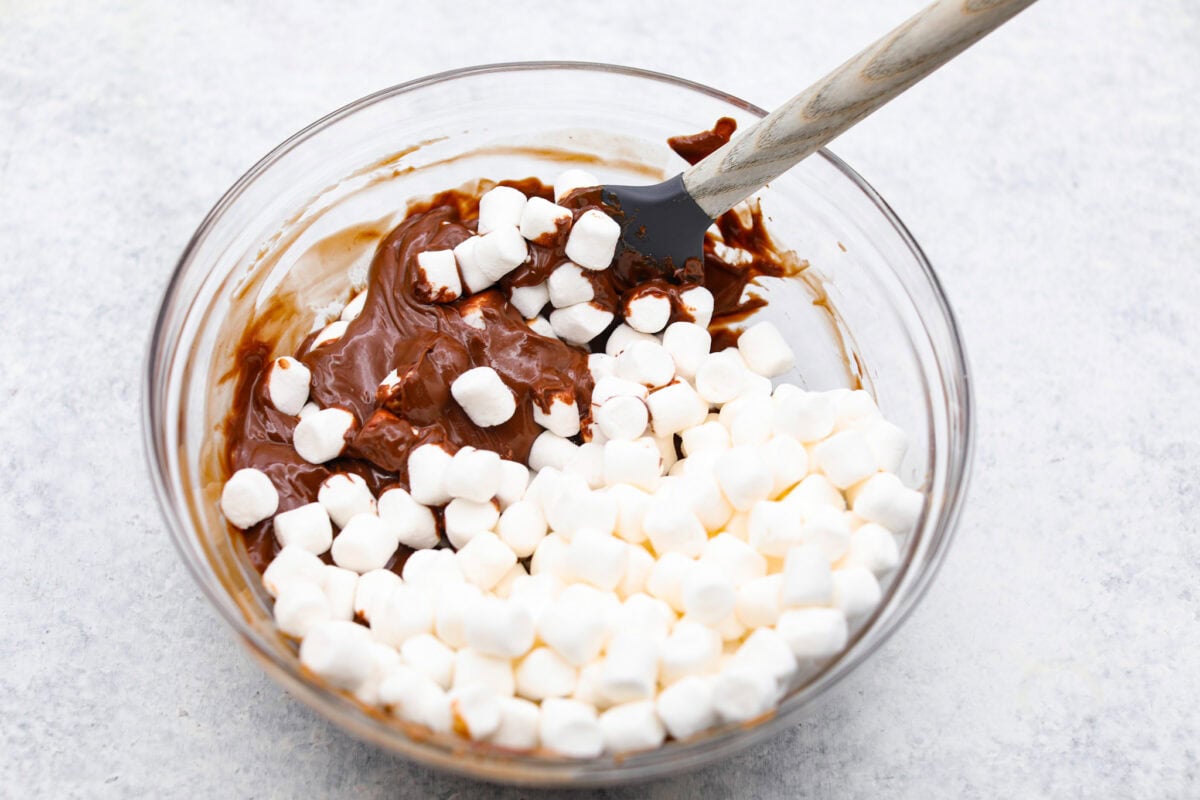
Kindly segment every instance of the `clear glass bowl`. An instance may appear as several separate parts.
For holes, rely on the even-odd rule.
[[[753,744],[796,722],[806,708],[875,651],[915,607],[947,550],[963,499],[971,451],[971,396],[966,360],[953,315],[924,254],[880,196],[848,166],[825,150],[808,159],[758,194],[775,239],[812,263],[801,280],[770,281],[768,317],[778,324],[797,351],[799,368],[786,378],[820,390],[860,382],[874,393],[886,416],[908,430],[914,441],[901,472],[907,484],[924,488],[929,498],[922,520],[903,543],[903,563],[886,582],[880,610],[854,631],[849,648],[794,689],[771,716],[752,724],[731,726],[638,755],[582,761],[515,755],[407,726],[320,685],[301,671],[295,648],[273,626],[268,600],[240,545],[219,518],[221,423],[233,387],[219,379],[232,367],[232,348],[251,310],[273,290],[297,291],[312,307],[348,297],[347,265],[364,257],[352,242],[367,241],[409,199],[480,178],[552,177],[569,164],[582,165],[607,182],[647,182],[673,174],[684,165],[664,144],[668,136],[706,129],[720,116],[732,116],[744,127],[765,113],[749,103],[704,86],[668,76],[618,66],[555,62],[482,66],[436,75],[381,91],[329,115],[282,143],[236,183],[205,218],[180,258],[156,321],[146,378],[145,441],[159,499],[174,544],[203,591],[265,670],[291,693],[354,735],[428,765],[489,780],[540,785],[598,785],[653,778],[699,767]],[[323,247],[324,259],[295,258],[317,239],[359,223],[359,234]],[[311,320],[299,320],[282,338],[285,350],[307,333]]]

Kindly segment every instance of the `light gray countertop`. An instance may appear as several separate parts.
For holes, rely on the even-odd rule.
[[[1195,796],[1199,795],[1200,620],[1200,268],[1200,7],[1192,0],[1045,0],[834,145],[893,205],[937,267],[963,328],[976,383],[978,448],[971,494],[953,550],[925,602],[879,654],[837,687],[820,710],[774,740],[705,770],[606,797]],[[679,74],[771,107],[916,9],[920,3],[878,0],[745,4],[420,3],[79,3],[0,0],[0,512],[5,540],[0,596],[0,796],[453,797],[487,794],[487,786],[439,775],[358,743],[290,698],[250,661],[192,583],[168,541],[152,495],[141,448],[140,386],[151,321],[177,255],[209,207],[239,174],[283,138],[329,110],[390,84],[470,63],[543,58],[614,61]]]

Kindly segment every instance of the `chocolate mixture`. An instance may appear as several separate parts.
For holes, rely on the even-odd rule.
[[[492,184],[483,184],[473,191],[451,190],[409,207],[405,220],[381,241],[370,268],[365,307],[340,338],[311,349],[311,334],[295,354],[312,372],[310,399],[321,407],[341,407],[353,413],[357,421],[342,456],[321,466],[305,462],[290,445],[297,418],[277,412],[268,399],[266,375],[276,354],[273,342],[263,340],[255,323],[248,326],[237,348],[235,401],[225,421],[224,474],[250,466],[267,473],[280,493],[279,512],[315,501],[322,480],[339,471],[361,475],[375,494],[390,485],[408,486],[407,453],[423,443],[444,443],[450,451],[468,445],[497,452],[504,458],[525,462],[533,442],[543,429],[533,421],[533,403],[546,410],[555,395],[572,394],[581,409],[588,409],[592,384],[585,350],[534,333],[506,299],[512,287],[540,284],[565,260],[566,230],[548,242],[529,243],[530,259],[492,289],[445,304],[427,302],[416,259],[418,252],[451,248],[475,233],[479,196]],[[757,207],[744,219],[731,210],[717,221],[725,245],[750,252],[752,261],[734,267],[715,254],[715,237],[706,237],[704,263],[671,269],[623,256],[608,270],[587,273],[595,289],[595,302],[620,316],[622,302],[633,289],[650,285],[672,299],[672,321],[690,319],[677,297],[682,289],[701,283],[714,294],[714,350],[736,342],[736,332],[726,328],[766,302],[759,298],[742,299],[743,289],[755,276],[783,276],[786,262],[773,247]],[[477,428],[450,396],[449,385],[460,373],[477,366],[492,366],[517,396],[517,413],[507,422],[491,428]],[[725,117],[710,131],[669,140],[676,152],[693,163],[727,142],[736,125]],[[279,550],[269,519],[237,534],[242,535],[252,563],[261,572]],[[501,183],[553,201],[552,190],[533,178]],[[574,193],[562,202],[578,216],[596,205],[597,194]],[[476,310],[483,316],[483,330],[469,324],[462,315]],[[401,546],[392,566],[398,571],[410,551]],[[394,369],[399,382],[386,388],[379,385]],[[591,342],[594,350],[602,353],[607,334]]]

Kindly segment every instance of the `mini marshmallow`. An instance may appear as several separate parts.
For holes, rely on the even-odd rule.
[[[820,507],[807,517],[799,535],[805,544],[814,546],[823,552],[827,560],[831,562],[838,560],[844,555],[849,546],[851,531],[844,514],[831,507]]]
[[[666,731],[658,716],[653,699],[617,705],[607,710],[598,717],[607,752],[617,754],[652,749],[660,746],[665,739]]]
[[[899,563],[899,554],[896,539],[890,531],[875,523],[867,523],[855,530],[851,535],[849,547],[843,562],[845,566],[860,566],[868,569],[878,576],[890,571]]]
[[[683,580],[681,587],[683,608],[688,617],[702,624],[715,626],[735,610],[736,596],[735,586],[729,576],[711,563],[701,561],[688,571]]]
[[[773,476],[760,448],[744,446],[736,446],[718,456],[715,466],[715,477],[723,493],[733,507],[740,511],[748,511],[770,495],[773,485]]]
[[[335,688],[354,690],[367,679],[371,671],[373,642],[367,629],[355,623],[342,620],[329,620],[315,625],[309,630],[300,646],[299,657],[303,666]]]
[[[645,437],[630,441],[610,441],[603,445],[603,475],[605,483],[609,486],[624,483],[649,491],[653,490],[659,482],[661,467],[661,458],[658,448],[653,439]]]
[[[625,634],[638,636],[654,643],[660,643],[667,638],[676,619],[673,609],[664,601],[639,592],[630,594],[613,614],[611,625],[617,637]]]
[[[712,680],[696,676],[684,678],[662,690],[655,701],[658,716],[671,736],[678,740],[684,740],[715,725],[717,720],[713,702],[713,685]]]
[[[329,517],[340,528],[344,528],[350,519],[360,514],[370,514],[376,510],[376,502],[363,478],[356,474],[338,472],[326,478],[319,487],[317,499],[319,504],[324,507]]]
[[[402,585],[394,588],[384,603],[376,609],[375,617],[370,620],[371,634],[378,640],[397,648],[401,647],[408,639],[418,635],[431,633],[434,626],[434,608],[428,596],[423,592],[409,585]]]
[[[529,468],[518,462],[502,459],[500,465],[500,483],[495,495],[496,500],[502,510],[523,498],[530,481]]]
[[[664,329],[668,323],[672,310],[670,298],[659,289],[642,287],[631,292],[624,299],[623,315],[627,324],[635,330],[645,333],[655,334]]]
[[[516,694],[537,702],[551,697],[569,697],[575,689],[578,677],[578,670],[548,647],[537,647],[525,656],[517,667],[515,675]]]
[[[359,575],[355,588],[354,603],[354,612],[369,622],[381,614],[383,608],[394,589],[402,585],[402,579],[389,569],[376,569]]]
[[[525,558],[533,555],[538,545],[547,536],[547,524],[541,508],[535,503],[527,501],[517,501],[504,510],[500,515],[496,531],[502,541],[511,548],[518,558]]]
[[[338,619],[353,620],[355,613],[355,600],[359,575],[353,571],[330,565],[325,565],[322,571],[321,587],[329,604],[331,618]]]
[[[261,471],[253,468],[243,468],[233,473],[223,487],[220,502],[221,511],[230,523],[240,529],[246,529],[275,514],[279,501],[278,493],[269,477]]]
[[[500,457],[496,452],[466,446],[456,452],[446,470],[445,477],[446,492],[454,498],[460,498],[480,503],[486,503],[494,497],[499,488],[501,476]]]
[[[627,561],[625,573],[615,590],[620,598],[625,598],[645,590],[647,580],[655,562],[653,557],[645,548],[635,545],[627,545]]]
[[[294,638],[300,639],[307,635],[313,627],[332,618],[332,613],[328,599],[320,586],[312,583],[298,581],[285,585],[276,598],[273,611],[276,624],[281,632]]]
[[[356,426],[355,418],[350,412],[340,408],[325,408],[300,419],[293,432],[293,445],[297,453],[309,463],[320,464],[339,456],[345,447],[346,435]]]
[[[769,396],[763,395],[740,397],[725,405],[721,411],[720,420],[729,427],[731,441],[734,447],[745,445],[752,446],[764,446],[771,438],[773,431],[773,403]]]
[[[399,543],[379,517],[371,513],[363,513],[351,518],[334,540],[330,550],[335,565],[361,573],[385,567],[395,553]]]
[[[514,226],[505,226],[483,234],[474,249],[473,255],[477,269],[491,282],[498,281],[524,263],[528,257],[528,248],[525,240]]]
[[[575,666],[581,666],[595,659],[602,649],[607,632],[602,593],[585,585],[575,584],[564,589],[553,606],[544,612],[538,622],[537,631],[540,638],[566,661]]]
[[[677,611],[683,611],[683,583],[688,574],[697,564],[693,559],[679,553],[665,553],[655,561],[646,582],[646,590],[650,596],[664,602]]]
[[[562,308],[579,303],[585,303],[594,299],[595,295],[594,287],[582,268],[569,261],[559,266],[552,271],[546,283],[550,301],[556,308]]]
[[[402,544],[415,550],[435,547],[439,540],[436,521],[430,509],[416,502],[408,492],[399,487],[392,487],[382,492],[377,502],[377,513],[384,522],[390,533]]]
[[[273,406],[282,413],[290,415],[297,415],[307,402],[310,388],[311,372],[306,366],[294,358],[285,356],[277,359],[273,362],[267,376],[268,395]]]
[[[575,475],[568,475],[579,482],[568,482],[559,496],[545,509],[550,528],[568,539],[576,532],[584,528],[607,534],[615,529],[618,512],[616,500],[606,491],[593,491]]]
[[[456,652],[452,686],[453,690],[461,690],[471,686],[483,688],[498,697],[511,697],[514,693],[514,679],[512,665],[508,659],[495,657],[480,653],[469,648],[463,648]]]
[[[379,699],[382,704],[393,709],[401,718],[409,722],[427,727],[435,732],[447,733],[451,730],[453,717],[449,697],[443,689],[430,679],[409,667],[400,665],[381,681],[378,691]]]
[[[857,491],[853,505],[854,512],[867,521],[881,525],[897,535],[904,535],[916,524],[924,506],[924,497],[921,492],[905,487],[898,477],[890,473],[880,473],[867,480]]]
[[[624,323],[620,323],[611,331],[605,347],[606,355],[616,358],[633,343],[641,341],[658,343],[657,336],[637,331]]]
[[[678,459],[674,434],[654,434],[652,437],[658,447],[662,461],[662,471],[665,473],[669,472]]]
[[[775,703],[778,692],[778,683],[768,671],[744,664],[734,664],[720,672],[713,683],[713,705],[718,717],[724,722],[745,722],[765,714]]]
[[[569,234],[564,252],[572,261],[584,268],[594,270],[605,270],[612,261],[620,234],[620,226],[616,221],[598,209],[590,209],[576,219]]]
[[[627,485],[617,485],[609,488],[608,495],[616,503],[617,515],[615,526],[615,533],[627,542],[637,545],[645,541],[646,536],[641,524],[650,501],[650,495],[635,487]]]
[[[345,333],[348,327],[348,321],[338,320],[327,324],[317,335],[312,341],[309,347],[309,352],[313,351],[322,345],[340,339]]]
[[[491,588],[510,570],[517,560],[515,553],[492,532],[482,532],[475,535],[457,554],[459,565],[466,579],[485,591]]]
[[[563,582],[554,574],[544,572],[518,577],[514,580],[508,598],[512,602],[525,606],[534,617],[536,626],[545,610],[550,607],[564,588]]]
[[[660,675],[663,683],[668,685],[688,675],[708,674],[716,670],[722,650],[722,640],[720,635],[711,628],[693,620],[683,619],[676,624],[671,633],[661,645]]]
[[[704,422],[708,412],[708,405],[688,382],[677,382],[650,393],[647,402],[655,434],[659,436],[674,434]]]
[[[776,326],[767,320],[756,324],[743,331],[738,340],[738,349],[749,369],[765,377],[771,378],[786,372],[794,366],[795,361],[793,353]]]
[[[728,450],[731,446],[731,441],[728,429],[718,421],[711,421],[686,429],[680,433],[682,451],[685,456],[690,457],[700,452],[708,450]]]
[[[644,401],[649,397],[649,391],[645,385],[614,376],[603,377],[594,384],[591,402],[594,414],[599,407],[618,397],[630,397]]]
[[[498,373],[492,367],[476,367],[461,374],[451,383],[451,394],[475,425],[482,427],[492,427],[507,421],[514,415],[516,407],[516,401],[512,391],[503,381]]]
[[[848,630],[845,616],[839,610],[831,608],[803,608],[785,611],[781,614],[775,629],[797,659],[817,659],[835,655],[846,646],[848,639]]]
[[[554,533],[546,535],[536,547],[530,563],[530,571],[533,576],[545,575],[556,576],[564,574],[566,553],[569,542],[564,536]]]
[[[560,230],[566,229],[571,224],[572,214],[570,210],[539,197],[531,197],[523,208],[519,223],[519,230],[523,237],[533,242],[547,246],[553,244]]]
[[[708,354],[700,362],[695,373],[695,386],[698,394],[710,404],[719,405],[734,399],[742,390],[747,369],[737,349],[731,348],[722,351]]]
[[[758,628],[775,625],[782,611],[781,598],[783,579],[782,574],[774,574],[752,580],[738,587],[735,611],[739,621],[748,628]]]
[[[805,518],[812,516],[818,509],[826,507],[841,511],[845,510],[846,506],[845,498],[841,492],[829,482],[827,478],[820,474],[811,474],[805,478],[785,496],[784,501],[795,510],[797,514]]]
[[[448,549],[425,549],[410,553],[403,566],[402,577],[405,583],[429,591],[435,591],[451,584],[464,584],[466,580],[458,564],[455,552]]]
[[[476,254],[478,245],[481,240],[480,236],[471,236],[452,249],[462,278],[462,283],[469,292],[478,293],[492,285],[494,281],[486,276],[479,266]]]
[[[791,384],[782,384],[775,388],[772,397],[774,408],[774,427],[776,432],[791,435],[801,442],[808,443],[819,441],[831,433],[836,419],[832,400],[827,393],[806,392]]]
[[[744,377],[743,386],[736,399],[755,397],[771,398],[773,393],[773,383],[770,379],[753,372],[747,371]]]
[[[664,386],[670,382],[674,376],[674,363],[668,352],[658,342],[632,342],[616,359],[616,374],[619,378],[651,388]]]
[[[607,654],[603,661],[596,684],[596,690],[608,703],[616,704],[642,700],[652,700],[656,690],[659,664],[657,643],[654,639],[626,632],[617,632],[606,648]]]
[[[465,633],[468,647],[487,655],[515,658],[525,654],[533,644],[535,632],[533,615],[526,607],[493,597],[485,597],[481,603],[476,604],[473,615],[466,621]]]
[[[548,468],[553,468],[557,470],[565,470],[566,466],[577,453],[579,446],[567,439],[545,430],[534,441],[530,451],[529,460],[529,467],[535,471],[540,472]]]
[[[339,316],[340,320],[348,322],[352,321],[360,316],[364,308],[367,297],[367,291],[364,290],[357,293],[345,306]]]
[[[475,608],[483,599],[482,591],[473,584],[462,582],[438,588],[435,592],[435,610],[434,631],[439,639],[452,648],[463,648],[466,644],[466,623],[474,614]]]
[[[594,441],[579,446],[567,463],[564,472],[569,475],[577,476],[583,479],[589,489],[596,489],[601,488],[605,485],[604,474],[604,446]]]
[[[504,186],[497,186],[482,194],[479,201],[478,232],[482,234],[508,227],[516,228],[520,223],[527,204],[527,198],[522,192],[512,187]]]
[[[544,283],[531,286],[512,287],[510,291],[510,302],[521,314],[526,319],[538,316],[549,300],[548,286]]]
[[[786,689],[796,671],[796,660],[785,640],[774,630],[768,627],[762,627],[750,634],[738,648],[732,661],[734,665],[750,668],[765,673],[774,679],[778,693]]]
[[[559,201],[575,190],[581,188],[588,188],[600,185],[600,180],[590,173],[578,168],[571,168],[559,174],[555,179],[553,184],[555,201]]]
[[[772,489],[769,498],[779,498],[806,477],[808,469],[808,456],[804,447],[797,439],[785,434],[780,434],[771,438],[761,450],[763,458],[773,477]]]
[[[908,435],[898,426],[880,417],[866,422],[860,429],[880,469],[885,472],[895,473],[899,471],[908,447]]]
[[[690,380],[695,377],[697,369],[702,361],[709,353],[711,346],[711,335],[706,328],[691,322],[674,322],[666,328],[662,337],[662,345],[671,356],[675,364],[677,374]]]
[[[550,400],[549,410],[543,410],[536,401],[533,405],[533,418],[535,423],[555,434],[564,438],[574,436],[580,432],[580,425],[579,408],[573,396],[564,396],[555,394]]]
[[[588,356],[588,368],[594,383],[598,382],[603,378],[615,375],[616,363],[615,357],[604,353],[590,353]]]
[[[661,557],[668,553],[676,553],[692,558],[699,556],[707,539],[707,531],[690,508],[676,503],[656,502],[652,500],[642,520],[642,528],[657,554]]]
[[[606,533],[585,529],[576,532],[567,548],[564,563],[567,576],[607,591],[614,590],[622,580],[628,561],[628,547],[626,543]]]
[[[864,436],[856,430],[846,430],[835,434],[816,445],[813,450],[814,464],[830,481],[836,488],[845,489],[876,473],[879,465]]]
[[[417,255],[418,269],[417,291],[419,298],[434,303],[447,303],[458,299],[462,293],[462,286],[454,253],[450,250],[422,251]]]
[[[379,689],[383,681],[395,671],[403,667],[399,654],[393,647],[379,642],[374,642],[372,646],[372,658],[371,669],[367,679],[354,690],[354,697],[366,705],[380,705]]]
[[[275,515],[272,524],[276,539],[283,548],[293,544],[319,556],[330,549],[332,541],[332,527],[328,513],[322,503],[316,502],[303,505],[289,511]]]
[[[320,406],[310,401],[305,404],[298,413],[299,418],[302,419],[320,410]]]
[[[550,316],[550,324],[557,335],[569,343],[579,345],[586,344],[605,330],[612,323],[613,313],[592,302],[582,302],[554,310]]]
[[[649,412],[643,400],[635,396],[619,395],[605,400],[602,405],[593,406],[593,416],[597,425],[608,440],[634,440],[643,435],[649,423]]]
[[[765,501],[756,504],[751,510],[748,523],[749,544],[759,552],[767,556],[784,557],[789,549],[800,544],[804,541],[802,533],[802,520],[798,513],[785,502]]]
[[[812,545],[801,545],[790,549],[784,558],[780,602],[783,607],[820,606],[828,606],[833,598],[834,586],[828,558],[820,548]]]
[[[736,587],[767,575],[767,560],[745,542],[728,533],[719,533],[705,544],[700,560],[701,564],[710,564],[723,572]]]
[[[549,698],[542,703],[539,730],[542,747],[549,751],[574,758],[595,758],[603,752],[604,738],[598,722],[595,708],[585,703],[574,700],[559,698]]]
[[[560,339],[548,320],[544,317],[540,315],[527,320],[527,326],[535,333],[546,338],[556,340]]]
[[[477,741],[486,739],[499,729],[501,718],[501,712],[498,699],[484,688],[477,685],[471,685],[452,690],[449,695],[455,730],[466,734],[471,739]]]
[[[679,293],[678,298],[685,312],[693,323],[702,328],[707,329],[711,321],[714,310],[714,297],[709,290],[701,286],[697,286],[685,290]]]
[[[534,703],[518,698],[505,697],[497,699],[500,709],[500,724],[489,740],[493,745],[511,750],[526,751],[536,748],[539,740],[540,708]]]
[[[832,572],[832,598],[833,606],[838,609],[849,619],[855,619],[873,611],[880,601],[882,594],[881,588],[873,573],[865,567],[850,566]]]
[[[400,655],[406,665],[432,680],[444,690],[450,687],[453,673],[455,652],[430,633],[420,633],[406,639],[400,647]]]
[[[830,393],[833,399],[836,417],[835,427],[840,430],[852,427],[861,427],[871,420],[879,418],[881,414],[872,395],[867,391],[860,389],[856,390],[838,389]]]
[[[529,572],[519,560],[501,579],[492,589],[492,593],[497,597],[503,599],[508,599],[512,588],[519,577],[529,577]]]
[[[569,699],[584,703],[597,709],[607,708],[610,704],[600,695],[597,686],[603,663],[597,660],[586,665],[579,670],[579,676],[575,690]]]

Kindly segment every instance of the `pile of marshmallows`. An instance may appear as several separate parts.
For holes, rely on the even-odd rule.
[[[713,353],[706,318],[648,328],[636,308],[629,310],[602,353],[588,356],[595,387],[588,410],[565,398],[535,417],[546,430],[535,440],[527,467],[484,450],[423,445],[409,455],[410,490],[393,486],[375,498],[360,477],[339,472],[324,482],[315,502],[276,515],[278,496],[267,475],[253,469],[238,470],[223,487],[222,510],[233,525],[245,528],[271,516],[281,550],[262,576],[281,632],[300,639],[300,662],[326,682],[415,724],[516,750],[538,749],[579,759],[656,747],[669,735],[682,740],[721,723],[745,722],[771,711],[801,671],[845,649],[849,624],[868,615],[882,598],[878,577],[898,564],[898,541],[920,518],[924,497],[895,476],[908,444],[904,432],[884,419],[865,391],[811,392],[769,380],[793,367],[793,355],[774,325],[762,321],[744,331],[736,347]],[[318,462],[337,456],[341,446],[302,434],[306,421],[339,409],[306,408],[307,374],[300,363],[284,357],[269,372],[270,399],[281,411],[302,415],[293,443],[303,458]],[[498,374],[481,366],[455,380],[451,393],[478,426],[496,425],[513,415],[514,399]],[[599,238],[583,214],[572,230],[566,253],[582,268],[605,268],[616,239],[591,256]],[[578,300],[551,313],[552,332],[581,344],[595,327]],[[399,575],[385,568],[401,543],[415,549]],[[532,240],[541,228],[527,225],[537,198],[525,201],[517,229]],[[444,532],[455,550],[441,549],[433,507],[444,507]],[[488,237],[502,230],[491,222],[472,248],[486,253]],[[494,206],[497,188],[482,197],[481,214]],[[570,246],[582,229],[588,257]],[[473,274],[459,257],[458,268],[470,288]],[[441,285],[454,289],[449,271]]]

